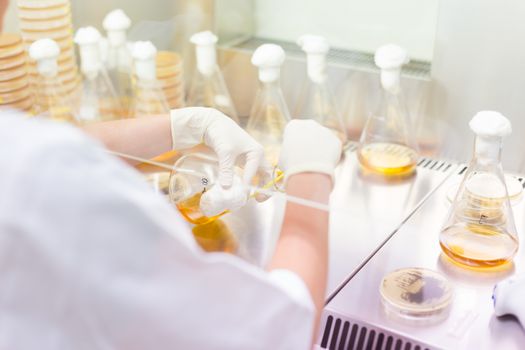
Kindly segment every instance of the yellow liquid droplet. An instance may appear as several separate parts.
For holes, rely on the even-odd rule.
[[[383,175],[390,176],[403,176],[412,174],[416,168],[417,156],[417,152],[411,148],[402,145],[390,143],[373,143],[362,146],[358,151],[358,159],[364,170]]]

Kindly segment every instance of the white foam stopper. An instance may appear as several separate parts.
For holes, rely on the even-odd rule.
[[[206,76],[213,74],[217,63],[216,48],[215,46],[218,40],[216,35],[209,31],[204,31],[192,35],[189,41],[196,45],[196,58],[197,68],[200,73]]]
[[[280,68],[283,63],[285,59],[285,53],[281,46],[274,44],[263,44],[256,49],[252,56],[251,61],[253,65],[259,68],[259,80],[262,82],[273,82],[278,80],[280,76]]]
[[[509,135],[512,131],[512,127],[510,121],[500,113],[495,111],[480,111],[472,118],[469,124],[470,128],[477,135],[476,140],[475,151],[477,156],[480,161],[493,161],[499,159],[499,154],[503,137]]]
[[[316,83],[323,83],[326,79],[326,56],[330,48],[328,41],[324,37],[315,35],[303,35],[298,39],[297,43],[307,55],[307,72],[310,79],[311,80]]]
[[[75,35],[74,40],[79,46],[81,69],[84,74],[90,76],[88,75],[96,74],[102,67],[100,52],[100,48],[101,34],[96,28],[90,26],[84,27],[78,29]]]
[[[38,40],[31,44],[29,48],[29,56],[33,59],[37,61],[37,69],[39,73],[43,76],[48,77],[52,77],[58,75],[58,65],[57,61],[60,53],[60,49],[58,45],[54,40],[45,38]]]
[[[106,15],[103,21],[103,26],[107,33],[108,40],[111,46],[119,46],[125,44],[127,40],[126,31],[130,28],[131,24],[131,20],[125,13],[122,9],[115,9]]]
[[[138,41],[133,44],[132,56],[134,60],[135,72],[139,79],[148,80],[156,80],[156,60],[157,50],[155,46],[149,41]]]
[[[394,93],[399,90],[401,69],[403,65],[409,62],[409,57],[405,49],[397,45],[391,44],[387,44],[377,49],[374,57],[375,63],[381,70],[381,83],[384,89]]]
[[[218,215],[226,210],[236,210],[245,205],[248,199],[249,189],[243,185],[241,179],[235,175],[232,186],[228,188],[224,188],[218,184],[213,185],[209,190],[204,193],[201,197],[199,205],[203,214],[209,217]]]

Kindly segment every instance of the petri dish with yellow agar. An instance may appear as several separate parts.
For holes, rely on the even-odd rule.
[[[411,267],[396,270],[391,272],[384,277],[381,283],[380,288],[381,301],[385,312],[392,319],[421,325],[437,323],[441,321],[447,317],[450,309],[450,305],[453,299],[453,290],[451,284],[444,276],[437,272],[426,268]]]

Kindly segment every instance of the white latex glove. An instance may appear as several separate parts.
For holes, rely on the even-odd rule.
[[[191,107],[189,108],[176,109],[171,111],[171,124],[173,145],[173,149],[185,149],[203,143],[213,149],[218,156],[219,166],[218,184],[214,186],[201,197],[201,209],[205,215],[210,216],[216,215],[227,209],[232,210],[238,209],[246,203],[249,194],[248,187],[262,163],[264,154],[262,146],[259,144],[231,119],[215,109],[202,107]],[[245,157],[245,161],[242,182],[234,182],[235,174],[235,164],[240,156]]]
[[[515,276],[507,279],[497,284],[494,289],[493,295],[494,307],[496,316],[513,315],[517,318],[523,327],[525,328],[525,301],[524,297],[525,293],[525,275]]]
[[[279,167],[285,174],[285,183],[290,176],[296,174],[306,172],[312,172],[328,174],[333,180],[335,167],[340,159],[342,148],[341,140],[329,129],[312,120],[292,120],[286,126],[284,133],[279,162]]]

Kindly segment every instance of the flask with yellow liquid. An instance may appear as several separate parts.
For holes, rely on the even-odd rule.
[[[358,159],[364,172],[382,176],[386,178],[400,178],[409,176],[415,173],[418,156],[417,147],[413,139],[413,132],[410,125],[410,120],[400,86],[400,79],[401,67],[408,62],[408,55],[404,49],[395,45],[385,45],[377,50],[375,56],[375,63],[381,70],[380,76],[381,82],[381,97],[376,111],[369,117],[361,135],[360,144],[357,153]]]
[[[196,153],[187,154],[178,159],[174,166],[169,183],[169,194],[170,200],[177,208],[186,221],[195,225],[192,230],[197,241],[205,251],[219,251],[235,253],[237,245],[237,239],[220,217],[229,212],[227,210],[213,216],[206,216],[201,209],[201,199],[204,194],[213,187],[218,176],[219,164],[217,158],[211,153]],[[264,190],[277,189],[277,184],[283,179],[283,174],[277,174],[273,179],[269,172],[259,171],[253,182]],[[249,196],[261,201],[269,197],[255,189]],[[242,174],[241,168],[236,168],[236,176],[240,178]]]
[[[518,237],[501,162],[502,138],[511,133],[511,124],[504,116],[496,112],[488,111],[481,111],[470,121],[470,126],[476,135],[474,156],[471,162],[457,193],[446,222],[440,234],[440,245],[445,255],[461,266],[476,268],[493,268],[506,264],[512,260],[518,249]]]
[[[29,48],[29,54],[32,59],[36,61],[38,73],[38,76],[35,88],[34,114],[42,116],[58,121],[76,122],[73,114],[72,103],[69,95],[58,74],[58,58],[60,53],[60,49],[58,45],[54,40],[48,39],[41,39],[34,42]]]

